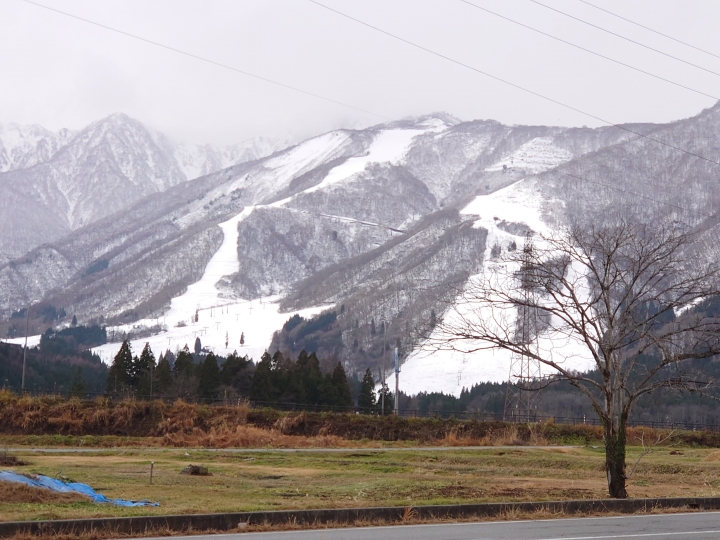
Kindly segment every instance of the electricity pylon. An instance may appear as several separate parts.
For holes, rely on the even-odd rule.
[[[531,355],[539,352],[538,344],[539,322],[536,304],[536,287],[532,263],[533,253],[533,246],[529,233],[526,237],[519,274],[520,286],[520,301],[517,307],[516,339],[522,346],[522,352],[513,353],[511,359],[504,411],[504,420],[515,422],[532,422],[537,420],[540,399],[541,363]]]

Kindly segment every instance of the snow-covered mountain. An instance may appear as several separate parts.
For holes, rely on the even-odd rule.
[[[219,146],[207,144],[202,145],[178,144],[173,147],[173,155],[188,180],[194,179],[229,167],[238,164],[259,159],[268,156],[281,149],[291,146],[291,139],[272,139],[260,136],[233,145]]]
[[[517,248],[528,230],[551,229],[572,223],[599,223],[630,211],[646,220],[682,220],[698,228],[708,250],[720,251],[720,227],[710,219],[720,201],[716,166],[616,127],[594,129],[535,126],[506,126],[493,121],[463,122],[441,113],[378,125],[364,130],[336,130],[283,149],[257,143],[255,159],[234,164],[193,179],[187,178],[249,155],[239,150],[178,147],[122,118],[108,119],[76,134],[49,161],[19,171],[35,179],[50,193],[53,185],[66,185],[70,164],[83,163],[85,183],[95,190],[107,185],[104,213],[83,213],[84,199],[72,190],[60,190],[63,213],[47,215],[65,227],[63,234],[0,265],[0,312],[4,319],[29,302],[46,302],[77,316],[81,322],[102,321],[118,332],[131,332],[158,325],[166,328],[151,340],[174,347],[193,341],[195,335],[222,354],[237,349],[255,356],[266,347],[315,348],[323,355],[336,355],[352,369],[378,368],[389,341],[401,348],[408,391],[439,390],[455,393],[481,379],[497,380],[505,375],[507,358],[474,362],[462,357],[421,355],[411,329],[424,325],[433,311],[440,316],[469,277],[482,270],[493,252]],[[720,129],[720,105],[689,119],[665,125],[632,125],[631,130],[720,161],[720,146],[713,135]],[[337,312],[333,324],[301,337],[288,330],[272,335],[292,313],[314,314],[326,308]],[[120,186],[134,196],[114,204],[113,186]],[[10,171],[0,175],[0,190],[7,179],[20,172]],[[388,328],[383,338],[376,330],[381,323]],[[239,339],[244,332],[248,341],[240,350]]]
[[[52,132],[38,125],[24,126],[12,123],[4,125],[0,124],[0,173],[18,169],[27,168],[39,163],[47,161],[53,157],[57,151],[66,144],[72,135],[71,131],[64,129],[57,132]]]
[[[0,225],[9,233],[0,238],[0,262],[5,262],[22,255],[36,246],[53,241],[73,231],[123,209],[148,196],[197,177],[270,154],[284,143],[266,139],[250,140],[238,145],[218,148],[209,145],[193,146],[170,143],[166,137],[147,128],[139,122],[123,114],[113,114],[75,133],[65,130],[51,132],[38,126],[21,126],[12,123],[0,128]]]

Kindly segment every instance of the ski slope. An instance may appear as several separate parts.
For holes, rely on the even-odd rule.
[[[459,396],[462,390],[480,382],[506,382],[510,374],[511,356],[509,352],[497,349],[486,349],[471,353],[456,351],[432,351],[427,346],[414,350],[402,365],[400,379],[400,390],[411,395],[423,392],[439,392]],[[522,180],[514,184],[489,195],[478,196],[462,210],[463,214],[479,216],[473,226],[485,228],[488,232],[483,271],[470,279],[476,283],[481,283],[492,276],[494,265],[501,264],[492,260],[491,251],[494,245],[499,245],[504,253],[513,242],[517,249],[522,249],[526,237],[522,234],[514,234],[502,228],[503,224],[523,224],[536,233],[549,233],[548,227],[542,219],[543,206],[557,203],[542,198],[533,181]],[[541,335],[538,340],[538,349],[546,357],[550,357],[569,369],[585,371],[595,366],[584,344],[575,336],[557,334]],[[458,303],[455,308],[448,311],[444,317],[479,317],[483,320],[501,320],[506,325],[514,325],[515,310],[474,312],[471,306]],[[435,330],[430,340],[441,338],[439,328]],[[478,343],[468,343],[462,346],[471,349],[482,344]],[[551,374],[550,368],[544,367],[543,375]]]
[[[17,338],[6,338],[0,339],[0,342],[18,345],[23,346],[25,345],[25,336]],[[31,348],[39,346],[41,337],[41,335],[35,335],[31,336],[28,336],[27,343],[28,348]]]
[[[396,164],[404,158],[414,138],[431,130],[403,129],[380,131],[371,144],[365,155],[348,159],[346,162],[332,169],[320,183],[304,191],[304,193],[310,193],[321,190],[361,172],[371,163],[383,163]],[[438,129],[434,125],[432,130]]]
[[[110,343],[93,349],[105,362],[111,362],[122,342],[114,336],[162,325],[166,330],[151,337],[132,340],[131,344],[136,353],[148,342],[156,355],[168,349],[174,352],[186,345],[192,349],[195,339],[199,336],[203,345],[224,356],[234,351],[258,359],[269,345],[274,331],[279,330],[292,313],[282,315],[278,310],[279,296],[246,301],[228,297],[222,292],[224,279],[240,270],[237,257],[238,225],[257,208],[285,206],[296,195],[267,205],[249,206],[232,218],[218,225],[223,232],[223,242],[208,264],[201,279],[189,286],[184,294],[171,300],[170,310],[160,319],[145,319],[129,325],[108,328]],[[320,183],[301,192],[308,193],[328,188],[363,171],[371,163],[397,163],[403,159],[416,136],[429,132],[436,132],[447,127],[443,122],[429,122],[420,129],[389,129],[378,132],[364,155],[351,158],[330,170]],[[268,161],[262,181],[267,184],[258,191],[264,194],[271,187],[285,184],[292,178],[323,160],[349,142],[348,133],[332,132],[301,144],[289,151]],[[304,317],[309,317],[323,310],[324,305],[297,312]],[[361,225],[383,226],[340,216],[331,216]],[[244,334],[245,344],[240,346],[240,337]]]
[[[279,296],[268,297],[252,300],[243,300],[225,296],[217,286],[223,279],[239,270],[239,263],[237,258],[238,224],[253,212],[256,207],[247,207],[240,213],[219,225],[224,235],[222,244],[209,262],[201,279],[189,286],[184,294],[171,300],[170,308],[164,317],[156,319],[144,319],[133,324],[107,328],[109,342],[92,350],[105,362],[111,363],[122,342],[119,336],[160,325],[166,330],[149,337],[130,340],[133,351],[138,354],[148,342],[156,356],[167,350],[175,352],[187,345],[192,351],[195,339],[199,337],[203,346],[222,356],[235,352],[258,360],[269,345],[274,331],[278,330],[293,313],[280,313],[278,305]],[[309,317],[324,309],[319,307],[302,310],[297,313],[304,317]],[[239,343],[244,336],[244,344]]]

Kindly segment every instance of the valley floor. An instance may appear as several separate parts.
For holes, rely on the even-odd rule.
[[[55,452],[45,453],[29,448],[15,453],[29,464],[8,468],[23,473],[39,473],[87,483],[109,497],[159,501],[161,506],[153,508],[122,508],[75,500],[33,500],[7,496],[0,488],[0,521],[138,515],[224,512],[262,510],[438,504],[478,502],[605,498],[607,494],[603,469],[603,449],[598,447],[558,448],[503,448],[469,449],[460,447],[436,452],[425,450],[368,451],[349,449],[345,452],[301,451],[290,453],[270,449],[265,452],[188,449],[129,448],[73,453]],[[631,497],[720,496],[720,451],[713,449],[693,449],[662,447],[644,457],[628,486]],[[206,477],[179,475],[180,471],[188,464],[207,466],[212,475]],[[628,463],[633,464],[642,449],[630,448]],[[155,463],[153,485],[149,484],[150,461]]]

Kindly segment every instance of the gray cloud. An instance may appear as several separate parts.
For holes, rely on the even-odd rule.
[[[46,5],[313,92],[392,118],[443,110],[464,119],[491,118],[507,123],[598,125],[596,121],[535,98],[384,36],[303,0],[154,0],[107,0],[43,0]],[[366,126],[381,119],[278,87],[15,0],[0,0],[0,122],[36,123],[52,128],[76,128],[119,110],[177,138],[197,142],[233,142],[257,135],[301,137],[333,128]],[[453,0],[322,0],[333,7],[461,61],[523,85],[615,122],[664,121],[690,116],[714,101],[583,53]],[[605,54],[712,94],[719,93],[718,77],[662,57],[572,21],[525,0],[474,0],[477,4]],[[680,2],[668,0],[594,0],[611,10],[719,54],[716,25],[720,4],[711,0]],[[575,0],[545,0],[548,4],[720,72],[720,60],[674,43],[595,10]]]

